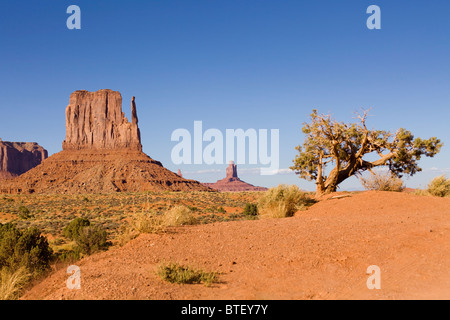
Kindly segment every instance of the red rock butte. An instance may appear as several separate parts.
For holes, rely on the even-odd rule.
[[[13,179],[0,181],[0,192],[13,194],[22,193],[103,193],[118,192],[167,191],[211,191],[211,189],[194,180],[185,179],[167,169],[159,162],[142,152],[141,138],[138,123],[137,111],[134,96],[131,102],[131,110],[132,118],[130,123],[122,111],[122,98],[120,92],[105,89],[94,92],[89,92],[84,90],[72,92],[66,111],[66,136],[62,145],[64,150],[51,156],[34,168]]]
[[[229,191],[233,192],[248,191],[266,191],[268,188],[255,186],[250,184],[243,181],[238,177],[237,170],[237,165],[232,161],[230,161],[229,165],[226,170],[226,178],[219,180],[215,183],[203,183],[203,185],[219,191]]]
[[[20,175],[35,167],[48,157],[48,152],[41,146],[34,142],[13,142],[3,141],[0,138],[0,179],[10,179]]]

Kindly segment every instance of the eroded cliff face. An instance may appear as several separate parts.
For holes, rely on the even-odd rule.
[[[69,150],[92,149],[98,150],[103,149],[128,149],[142,151],[141,141],[135,102],[134,96],[131,103],[132,113],[132,119],[131,124],[127,119],[122,111],[122,98],[120,92],[105,89],[94,92],[90,92],[83,90],[73,92],[70,97],[69,104],[66,109],[66,135],[63,145],[63,150]]]
[[[85,193],[134,192],[167,190],[172,191],[213,191],[194,180],[188,180],[167,169],[160,163],[142,152],[140,133],[138,126],[137,110],[134,96],[131,102],[131,124],[125,117],[121,106],[122,100],[121,93],[107,89],[95,92],[77,91],[71,94],[69,104],[66,109],[66,135],[63,145],[63,151],[53,155],[31,170],[14,179],[2,180],[0,184],[0,193],[18,194],[23,193],[62,193],[66,194]]]
[[[34,142],[9,142],[0,140],[0,179],[12,178],[16,176],[20,175],[37,166],[48,157],[48,152],[41,146]]]

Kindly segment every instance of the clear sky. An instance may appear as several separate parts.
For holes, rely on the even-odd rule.
[[[162,1],[64,0],[27,1],[1,0],[0,5],[0,138],[9,141],[36,141],[52,154],[60,151],[65,134],[65,108],[73,91],[83,89],[91,91],[107,88],[122,92],[123,110],[130,119],[130,98],[135,95],[144,151],[173,172],[180,168],[186,177],[205,182],[213,182],[225,176],[225,165],[174,165],[171,160],[171,151],[176,143],[171,141],[171,133],[179,127],[193,131],[194,120],[202,120],[204,129],[280,129],[280,168],[285,169],[291,166],[296,153],[295,146],[304,142],[301,127],[314,107],[324,113],[330,112],[340,121],[354,121],[354,112],[364,108],[373,107],[367,126],[394,131],[402,126],[423,138],[438,136],[445,144],[441,153],[433,159],[424,158],[420,163],[424,171],[405,181],[409,187],[424,187],[432,177],[450,172],[450,58],[450,0],[421,1],[353,0],[338,1],[262,0],[166,0]],[[297,184],[304,189],[313,190],[314,184],[301,180],[294,174],[286,172],[272,176],[259,176],[254,168],[259,166],[241,165],[237,169],[241,179],[256,185],[273,186],[282,183]],[[73,3],[81,8],[81,30],[68,30],[66,8]],[[366,8],[373,3],[381,8],[381,30],[368,30]],[[361,187],[355,178],[343,184],[343,189],[356,189]]]

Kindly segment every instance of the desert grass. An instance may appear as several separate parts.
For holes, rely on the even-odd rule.
[[[129,223],[122,228],[122,231],[117,238],[119,245],[123,245],[134,239],[140,234],[166,233],[169,227],[197,224],[199,220],[195,217],[192,209],[185,206],[175,206],[163,214],[159,214],[153,211],[136,213],[131,216]]]
[[[450,179],[447,179],[445,175],[442,175],[435,178],[428,184],[428,188],[427,190],[431,195],[441,197],[446,197],[450,196]]]
[[[130,217],[128,224],[123,224],[121,231],[116,238],[117,243],[122,246],[130,241],[134,239],[141,234],[163,233],[166,232],[166,227],[163,220],[162,216],[154,212],[139,212],[141,213],[136,213]]]
[[[138,193],[88,194],[63,195],[59,194],[0,195],[0,223],[13,223],[18,229],[22,230],[33,226],[39,228],[50,240],[64,238],[62,232],[65,227],[76,218],[86,218],[94,224],[100,226],[108,232],[108,239],[121,245],[136,237],[140,233],[153,233],[166,232],[168,222],[162,221],[163,216],[167,214],[166,220],[170,220],[168,212],[173,208],[179,206],[189,207],[198,224],[243,220],[249,218],[242,213],[246,203],[256,203],[262,192],[256,192],[147,192]],[[175,218],[174,225],[183,220]],[[182,222],[183,226],[191,222]]]
[[[386,191],[400,192],[405,189],[405,185],[402,179],[397,177],[393,175],[389,172],[375,172],[366,178],[360,178],[360,181],[365,190]]]
[[[21,267],[14,271],[10,270],[9,268],[3,267],[0,272],[0,300],[15,300],[19,298],[22,292],[23,288],[27,285],[30,278],[30,275],[25,267]]]
[[[198,284],[202,283],[208,286],[218,281],[218,274],[215,272],[206,272],[199,269],[195,269],[191,267],[185,266],[175,263],[169,263],[167,264],[161,264],[157,271],[157,275],[163,280],[171,283],[186,284]]]
[[[450,197],[450,179],[447,179],[445,175],[442,175],[435,178],[430,181],[427,187],[427,189],[416,189],[414,193],[415,195],[426,196],[449,197]]]
[[[293,216],[296,211],[304,209],[313,204],[315,201],[309,197],[306,193],[301,190],[295,185],[280,185],[270,189],[261,196],[258,202],[258,210],[261,218],[284,218]]]
[[[193,212],[190,208],[183,206],[175,206],[166,212],[163,216],[163,224],[166,226],[171,226],[192,225],[198,223],[198,219],[194,216]]]

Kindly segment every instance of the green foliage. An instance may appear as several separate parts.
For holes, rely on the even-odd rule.
[[[257,216],[258,214],[258,208],[256,204],[252,203],[246,203],[245,208],[244,206],[243,214],[246,216]]]
[[[171,263],[169,264],[160,266],[157,273],[162,279],[171,283],[186,284],[198,284],[203,283],[208,286],[213,283],[218,281],[217,273],[213,272],[205,272],[201,270],[197,270],[190,267],[186,267],[175,263]]]
[[[221,205],[217,210],[217,212],[222,213],[226,213],[226,211]]]
[[[379,172],[372,174],[366,178],[360,178],[361,183],[366,190],[385,191],[389,191],[400,192],[404,190],[405,186],[402,179],[395,176],[389,172]]]
[[[111,244],[107,239],[107,232],[99,226],[95,225],[96,226],[86,226],[79,229],[79,233],[76,237],[75,240],[82,253],[89,255],[95,252],[102,250],[106,250]]]
[[[271,188],[260,197],[258,204],[259,211],[263,217],[276,218],[292,217],[296,211],[307,207],[316,202],[309,197],[295,185],[280,185],[276,187]]]
[[[200,209],[194,206],[187,206],[187,209],[188,207],[191,211],[196,212],[200,210]]]
[[[72,221],[64,228],[63,232],[64,236],[76,242],[78,248],[81,253],[89,255],[97,251],[102,250],[106,250],[111,244],[107,239],[107,232],[97,225],[92,226],[88,219],[84,218],[77,218]],[[79,254],[75,249],[75,255]]]
[[[46,237],[42,236],[40,230],[35,227],[29,228],[23,231],[16,229],[14,225],[10,224],[0,225],[0,267],[6,267],[12,269],[17,269],[21,267],[24,267],[36,277],[49,268],[49,263],[52,255],[52,251],[49,245]]]
[[[354,175],[378,166],[387,166],[392,174],[400,178],[405,174],[412,176],[422,169],[417,165],[422,156],[432,157],[439,152],[443,144],[435,137],[426,140],[415,138],[411,132],[405,129],[401,128],[394,134],[388,131],[367,129],[365,122],[368,112],[359,117],[361,123],[349,123],[338,122],[329,115],[318,114],[317,110],[313,110],[310,123],[304,123],[302,129],[306,137],[303,145],[295,147],[299,153],[294,160],[294,165],[290,168],[302,178],[309,180],[315,180],[317,185],[317,194],[334,192],[339,184],[346,179]],[[369,161],[364,159],[365,154],[378,154],[380,159]],[[331,170],[327,171],[327,166],[332,166]]]
[[[435,178],[429,183],[427,191],[432,195],[434,196],[443,197],[450,196],[450,179],[448,179],[443,175]]]
[[[81,249],[79,246],[75,246],[74,248],[70,249],[64,249],[59,251],[55,253],[55,257],[58,261],[65,262],[73,263],[81,259],[82,258],[82,254]]]
[[[67,238],[73,240],[75,240],[80,233],[80,229],[87,226],[90,226],[90,222],[88,219],[80,217],[76,218],[67,225],[63,230],[63,235]]]
[[[19,218],[23,219],[24,220],[31,218],[30,211],[27,207],[23,206],[21,206],[17,209],[19,210],[19,215],[18,213]]]

